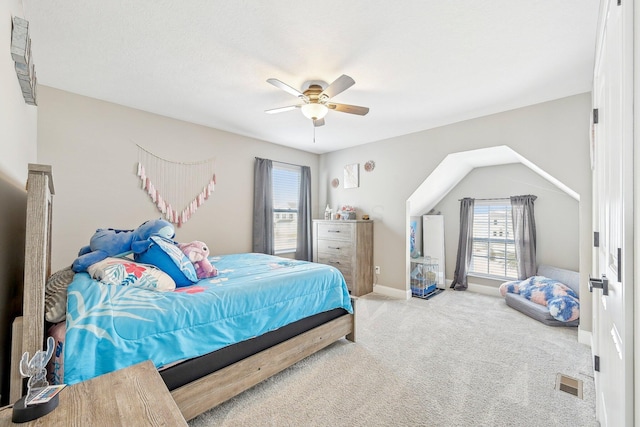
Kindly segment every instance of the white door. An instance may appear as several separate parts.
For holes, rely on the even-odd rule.
[[[594,325],[594,356],[599,357],[599,371],[595,373],[597,417],[602,426],[633,426],[633,185],[633,18],[633,1],[604,0],[602,8],[594,80],[594,106],[598,111],[598,122],[595,126],[594,139],[594,231],[599,233],[599,246],[594,248],[594,274],[608,281],[608,294],[600,289],[593,289]]]

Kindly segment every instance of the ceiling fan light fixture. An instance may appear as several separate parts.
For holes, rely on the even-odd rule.
[[[329,109],[324,104],[314,103],[310,103],[302,106],[301,108],[303,115],[309,119],[314,120],[319,120],[325,117]]]

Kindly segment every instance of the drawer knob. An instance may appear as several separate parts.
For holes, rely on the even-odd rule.
[[[340,264],[340,262],[338,261],[329,261],[330,263],[335,264]]]

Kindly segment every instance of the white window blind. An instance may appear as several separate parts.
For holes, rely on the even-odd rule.
[[[298,206],[299,202],[300,188],[301,167],[277,162],[273,162],[272,178],[273,192],[274,243],[276,254],[288,253],[296,251],[297,241]]]
[[[473,274],[504,279],[517,279],[517,266],[510,201],[506,199],[501,200],[476,200],[474,207],[472,260],[469,272]]]

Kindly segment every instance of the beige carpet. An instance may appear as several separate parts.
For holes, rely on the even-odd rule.
[[[577,328],[556,328],[546,326],[506,306],[503,299],[475,293],[448,290],[430,300],[412,299],[408,301],[394,300],[373,293],[358,300],[357,344],[342,340],[229,401],[190,421],[190,427],[211,426],[569,426],[596,426],[593,375],[590,348],[577,342]],[[554,388],[558,372],[584,381],[584,400]]]

